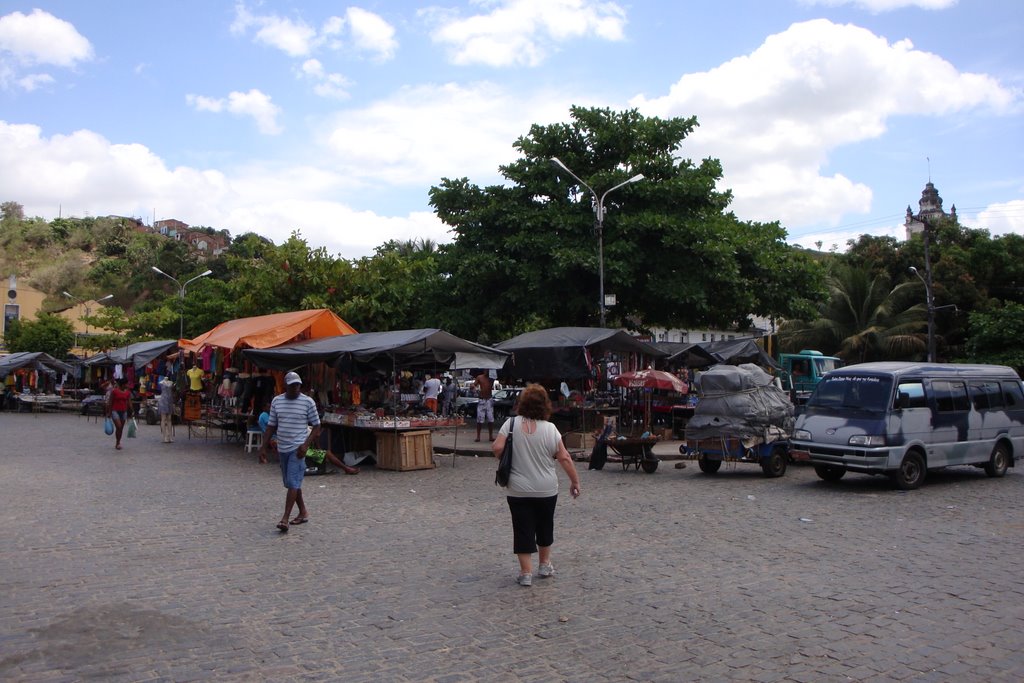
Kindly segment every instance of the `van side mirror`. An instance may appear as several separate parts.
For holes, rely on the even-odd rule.
[[[899,392],[898,397],[897,403],[897,407],[902,410],[910,407],[910,397],[909,393],[905,392]]]

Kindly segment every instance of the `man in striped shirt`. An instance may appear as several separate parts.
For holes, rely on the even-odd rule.
[[[286,392],[272,399],[267,428],[260,451],[261,460],[265,458],[267,449],[272,437],[276,436],[283,483],[287,491],[284,515],[276,527],[282,532],[287,532],[290,525],[304,524],[309,518],[301,488],[306,467],[305,456],[310,444],[316,443],[320,432],[320,421],[315,402],[312,398],[301,393],[302,380],[296,372],[288,372],[285,377]],[[298,503],[298,515],[289,521],[292,509]]]

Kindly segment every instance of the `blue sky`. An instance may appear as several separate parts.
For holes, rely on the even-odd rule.
[[[1024,3],[1006,0],[770,0],[695,2],[579,0],[488,0],[430,3],[379,0],[350,5],[336,2],[183,0],[171,3],[100,0],[0,2],[0,201],[17,201],[33,216],[133,215],[146,221],[174,218],[239,234],[252,230],[280,242],[296,229],[314,246],[348,259],[363,256],[388,239],[451,239],[428,205],[428,189],[443,177],[466,177],[482,185],[501,181],[496,168],[515,159],[512,143],[533,125],[567,120],[571,104],[638,110],[650,116],[697,116],[701,126],[679,151],[684,158],[721,158],[725,170],[721,188],[734,191],[733,210],[743,219],[782,222],[794,244],[840,248],[861,233],[902,236],[905,209],[916,206],[930,173],[948,208],[955,203],[963,225],[1024,234]]]

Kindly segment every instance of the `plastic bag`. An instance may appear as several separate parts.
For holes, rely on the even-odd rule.
[[[133,416],[128,422],[127,429],[127,438],[136,438],[137,434],[138,425],[136,420]]]
[[[113,421],[110,417],[106,417],[104,423],[104,430],[105,434],[109,436],[114,434],[115,429]]]

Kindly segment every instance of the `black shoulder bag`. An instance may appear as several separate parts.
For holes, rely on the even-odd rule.
[[[503,488],[508,486],[512,463],[514,421],[516,417],[512,417],[509,430],[499,462],[495,476],[495,483]]]

